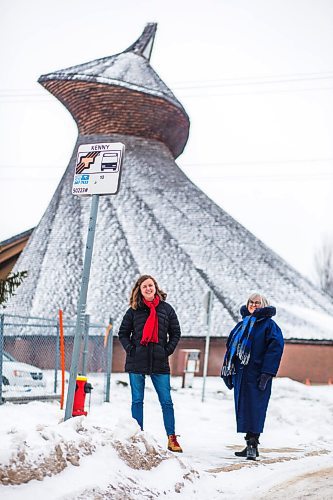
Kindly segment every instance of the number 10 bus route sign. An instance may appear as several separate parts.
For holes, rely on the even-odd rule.
[[[123,143],[97,143],[93,144],[83,144],[79,146],[77,155],[73,185],[71,194],[84,196],[98,194],[102,195],[109,194],[117,194],[120,184],[120,176],[125,147]]]

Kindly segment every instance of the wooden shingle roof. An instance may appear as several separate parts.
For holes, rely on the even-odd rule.
[[[153,69],[149,61],[156,29],[156,23],[149,23],[138,40],[122,53],[106,57],[43,75],[38,80],[45,88],[59,99],[68,109],[77,123],[80,134],[127,134],[152,139],[156,139],[166,144],[175,158],[181,154],[187,142],[189,131],[189,119],[182,105]]]

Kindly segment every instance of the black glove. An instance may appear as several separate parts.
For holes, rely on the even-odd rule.
[[[260,377],[258,382],[258,386],[259,390],[264,391],[266,388],[268,382],[272,379],[272,375],[266,373],[262,373]]]
[[[230,375],[225,375],[227,376],[222,376],[222,378],[224,382],[228,389],[232,390],[234,386],[233,385],[232,380],[232,376]]]

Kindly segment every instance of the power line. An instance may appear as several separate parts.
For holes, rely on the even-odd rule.
[[[0,169],[42,169],[46,170],[53,169],[57,169],[64,168],[64,166],[58,165],[59,166],[53,165],[34,165],[36,166],[28,165],[0,165]]]
[[[209,162],[204,162],[204,161],[196,163],[181,163],[182,166],[213,166],[217,167],[221,166],[238,165],[256,165],[263,164],[261,165],[272,164],[299,163],[304,163],[333,162],[333,157],[331,158],[322,158],[300,159],[293,159],[271,160],[255,160],[247,161],[239,160],[235,161]]]
[[[203,178],[208,180],[221,179],[237,179],[242,178],[274,180],[287,179],[314,179],[333,178],[333,171],[326,171],[320,172],[316,171],[304,172],[287,172],[271,173],[267,171],[263,173],[250,171],[252,173],[242,172],[237,173],[233,172],[222,172],[217,175],[209,175],[208,173],[203,175],[194,175],[195,178]],[[228,163],[215,163],[205,164],[201,163],[193,164],[186,164],[187,167],[198,166],[204,168],[208,166],[217,168],[218,167],[237,165],[249,165],[253,166],[259,164],[254,162],[244,162],[234,163],[230,162]],[[26,180],[37,180],[41,181],[58,180],[58,177],[51,177],[47,176],[46,178],[42,176],[38,177],[24,176],[14,177],[10,176],[8,177],[2,177],[0,180],[13,180],[17,181]],[[273,164],[276,162],[268,162],[266,164]],[[185,167],[184,163],[181,167]],[[0,168],[4,168],[1,165]],[[290,163],[289,161],[285,163]]]
[[[286,89],[254,90],[245,91],[241,92],[207,93],[191,94],[184,94],[180,91],[187,89],[178,89],[178,93],[183,99],[188,98],[188,99],[195,98],[210,98],[230,96],[255,95],[275,94],[298,93],[333,90],[332,85],[327,87],[317,87],[305,88],[291,89],[293,88]],[[33,102],[42,103],[51,102],[55,103],[56,102],[51,96],[37,97],[39,96],[28,98],[30,99],[22,98],[18,98],[12,97],[6,98],[0,96],[0,101],[4,103],[16,103]],[[205,90],[205,88],[201,86],[200,90]]]
[[[287,89],[281,89],[283,90],[276,89],[257,91],[253,90],[241,92],[228,92],[216,94],[207,93],[197,94],[182,94],[179,90],[177,95],[181,95],[183,99],[186,98],[206,98],[219,97],[232,96],[253,95],[276,94],[296,93],[295,92],[301,93],[304,92],[310,92],[324,90],[332,90],[333,87],[311,87],[313,88],[291,89],[293,88]]]
[[[333,76],[333,69],[325,72],[318,72],[296,73],[273,74],[268,75],[254,76],[243,76],[228,78],[224,78],[208,80],[205,80],[204,83],[211,83],[215,84],[221,82],[226,82],[235,81],[233,82],[242,81],[253,81],[251,80],[263,81],[269,79],[273,80],[274,79],[292,78],[297,78],[310,79],[314,77],[321,77],[325,78]],[[185,81],[173,82],[173,86],[178,85],[190,85],[199,83],[200,84],[204,81],[200,80],[189,80]]]
[[[279,84],[304,82],[317,80],[329,80],[333,79],[333,71],[325,73],[306,73],[279,75],[275,75],[260,77],[249,77],[229,78],[218,80],[180,82],[172,86],[173,90],[183,91],[186,90],[202,90],[224,88],[229,88],[264,85],[274,85]],[[26,100],[41,102],[46,102],[54,97],[42,90],[18,89],[0,89],[0,100],[3,102],[19,102]],[[331,89],[333,87],[313,87],[306,89],[294,89],[290,88],[281,90],[251,91],[233,94],[232,93],[222,94],[208,94],[210,98],[222,95],[239,95],[257,93],[269,93],[292,92],[310,91]],[[202,95],[200,94],[196,95],[190,95],[184,97],[197,97]]]
[[[210,83],[205,82],[201,85],[196,84],[183,86],[173,86],[173,89],[183,90],[203,88],[210,88],[233,87],[239,86],[262,85],[267,85],[285,83],[291,83],[304,81],[323,80],[329,80],[333,79],[333,74],[330,76],[321,77],[301,78],[295,78],[291,79],[269,80],[263,81],[259,80],[249,81],[245,83],[243,82],[235,82],[231,83],[227,82],[223,83],[223,81],[218,83],[214,83],[208,84]]]
[[[314,163],[328,163],[333,162],[333,157],[326,158],[294,159],[268,160],[249,160],[251,161],[243,160],[236,160],[216,162],[207,162],[205,161],[193,163],[179,162],[182,167],[218,167],[238,165],[262,165],[273,164],[277,165],[281,164]],[[0,164],[0,169],[42,169],[46,171],[50,169],[60,169],[68,167],[63,165],[20,165]]]
[[[59,181],[59,178],[49,177],[46,178],[42,177],[29,177],[25,176],[27,177],[19,177],[21,178],[13,177],[7,177],[1,178],[1,182],[6,181],[15,181],[17,184],[17,186],[21,184],[19,184],[20,181],[31,182],[42,182]]]
[[[238,183],[240,180],[255,181],[295,181],[299,182],[330,179],[333,179],[333,172],[315,173],[305,173],[304,172],[297,174],[293,173],[283,174],[269,174],[243,173],[235,174],[221,173],[221,175],[209,176],[211,175],[192,175],[191,178],[200,180],[204,179],[209,182],[218,180],[229,181],[237,180]],[[14,177],[7,177],[1,178],[1,182],[8,181],[14,181],[17,183],[22,181],[27,182],[48,182],[59,181],[59,178],[51,177],[31,177],[25,176],[20,178]]]
[[[286,82],[315,80],[320,79],[333,79],[333,70],[325,72],[293,73],[256,76],[245,76],[208,80],[193,80],[174,82],[172,85],[174,89],[177,86],[185,86],[185,88],[198,88],[204,85],[205,87],[214,86],[219,86],[240,85],[248,83],[249,85],[256,84],[282,83]],[[0,89],[0,94],[19,96],[43,96],[48,97],[49,95],[45,90],[38,86],[36,89],[22,89],[18,88],[14,89]]]
[[[333,178],[333,172],[331,173],[301,173],[297,174],[293,173],[283,174],[254,174],[256,173],[223,174],[214,176],[202,175],[196,175],[195,178],[198,179],[206,179],[207,181],[224,180],[237,180],[237,181],[245,179],[250,180],[284,181],[288,181],[292,180],[303,181],[314,180],[329,179]]]

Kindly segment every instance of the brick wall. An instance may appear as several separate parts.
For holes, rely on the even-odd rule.
[[[123,134],[158,140],[166,144],[175,158],[181,154],[187,141],[189,132],[189,120],[185,112],[180,108],[165,99],[122,87],[91,82],[54,80],[43,82],[43,86],[63,103],[73,116],[78,126],[80,135],[102,135]]]
[[[333,342],[330,344],[306,343],[308,344],[294,343],[290,343],[287,341],[285,345],[284,351],[279,371],[277,376],[284,377],[288,377],[300,382],[305,382],[307,378],[311,383],[327,383],[331,380],[333,384]],[[180,342],[176,351],[170,358],[170,362],[171,370],[173,375],[182,375],[183,369],[181,362],[183,358],[180,352],[181,349],[200,349],[200,369],[198,375],[202,377],[205,346],[205,339],[201,338],[187,338],[183,337]],[[208,371],[208,376],[219,376],[224,356],[225,350],[226,339],[216,338],[210,338],[210,345]],[[125,359],[123,350],[117,337],[114,341],[113,371],[117,372],[123,371]]]
[[[278,376],[283,377],[288,377],[300,382],[310,381],[310,383],[324,383],[333,382],[333,342],[324,344],[314,343],[294,343],[286,341],[285,347]],[[43,369],[50,369],[54,367],[56,340],[54,336],[35,336],[22,338],[5,336],[5,349],[20,361],[34,364]],[[198,375],[202,377],[205,346],[205,338],[189,338],[183,337],[174,353],[170,358],[171,374],[179,376],[183,373],[183,362],[182,349],[200,349],[200,369]],[[89,338],[88,371],[97,372],[106,371],[106,354],[103,342],[103,337],[98,336]],[[216,338],[211,338],[209,355],[208,376],[219,376],[225,351],[226,339]],[[117,337],[115,337],[113,347],[113,372],[123,372],[125,363],[125,353]],[[73,347],[73,337],[65,339],[66,349],[66,369],[70,370],[71,355]]]

